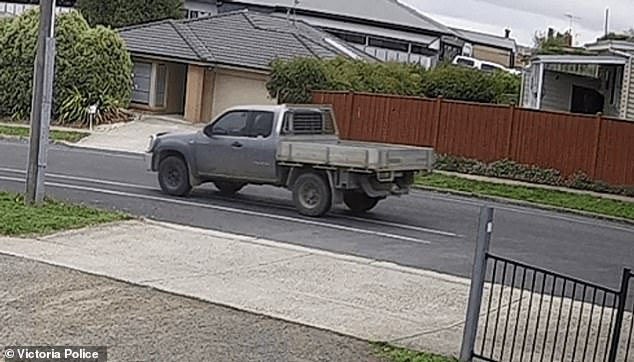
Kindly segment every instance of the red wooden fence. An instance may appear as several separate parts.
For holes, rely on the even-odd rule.
[[[567,176],[581,170],[594,179],[617,185],[634,185],[634,122],[602,117],[532,110],[501,105],[483,104],[424,98],[340,92],[315,92],[312,99],[315,103],[333,105],[343,139],[383,142],[435,147],[438,153],[448,154],[486,161],[509,159],[522,163],[557,169]]]

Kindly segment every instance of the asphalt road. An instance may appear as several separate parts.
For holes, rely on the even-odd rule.
[[[107,346],[108,361],[236,361],[278,361],[307,362],[330,361],[357,361],[380,362],[380,358],[374,356],[367,342],[334,333],[166,293],[149,288],[135,286],[62,268],[0,254],[0,324],[0,356],[3,346]]]
[[[236,199],[220,196],[211,185],[197,188],[189,198],[175,198],[160,193],[155,174],[146,172],[142,156],[111,152],[70,148],[58,145],[50,147],[47,181],[49,196],[114,209],[161,220],[286,242],[341,253],[361,256],[466,277],[470,275],[479,208],[482,201],[429,192],[416,191],[406,197],[385,200],[371,213],[361,218],[350,215],[344,208],[338,208],[324,218],[318,219],[303,218],[294,211],[288,191],[269,187],[248,186]],[[490,203],[496,209],[492,245],[494,253],[616,288],[623,266],[634,266],[634,227],[621,224],[522,207]],[[0,190],[23,191],[28,144],[13,141],[0,141]]]

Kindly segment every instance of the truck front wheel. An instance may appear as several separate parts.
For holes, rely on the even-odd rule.
[[[192,187],[189,180],[189,174],[186,162],[180,156],[168,156],[160,162],[158,170],[158,177],[161,188],[166,194],[177,196],[185,196],[190,192]]]
[[[298,177],[293,186],[293,201],[300,214],[311,217],[320,217],[330,211],[332,204],[332,192],[329,184],[325,177],[315,173],[305,173]]]
[[[373,198],[362,192],[346,192],[343,199],[345,204],[352,212],[356,214],[360,214],[368,211],[374,208],[378,203],[381,200],[377,198]]]

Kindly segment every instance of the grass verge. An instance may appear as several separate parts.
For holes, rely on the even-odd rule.
[[[483,196],[498,197],[575,210],[626,219],[634,221],[634,203],[598,197],[590,195],[578,194],[561,191],[510,185],[499,184],[481,181],[471,180],[454,176],[433,173],[428,175],[419,177],[417,181],[417,185],[470,193],[477,196]]]
[[[0,192],[0,235],[15,236],[21,236],[37,234],[45,234],[70,229],[74,229],[97,224],[130,219],[126,215],[119,213],[99,210],[83,206],[68,204],[47,199],[42,207],[30,207],[25,205],[23,196],[11,193]]]
[[[418,352],[407,349],[392,346],[386,343],[381,342],[379,343],[372,343],[372,346],[376,355],[391,362],[458,362],[457,359],[431,354],[422,352]]]
[[[73,143],[78,141],[89,135],[89,133],[83,132],[67,131],[51,130],[50,134],[50,138],[54,141],[64,141]],[[26,139],[29,135],[30,130],[28,126],[12,126],[0,125],[0,136],[7,136]]]

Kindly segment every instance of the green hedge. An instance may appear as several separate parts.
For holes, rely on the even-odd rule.
[[[88,21],[92,25],[102,25],[116,28],[166,19],[173,18],[177,19],[182,17],[184,13],[184,0],[78,0],[76,4],[77,8]]]
[[[306,103],[311,101],[311,92],[315,90],[337,90],[391,94],[400,95],[433,97],[442,96],[449,99],[490,103],[508,103],[517,102],[520,86],[520,77],[505,72],[487,73],[472,69],[447,65],[443,65],[428,71],[417,65],[389,62],[367,62],[341,59],[323,60],[304,58],[298,58],[290,60],[277,60],[273,62],[271,76],[268,86],[269,93],[281,103]]]
[[[606,193],[629,196],[634,196],[634,186],[628,187],[613,186],[603,181],[592,180],[586,173],[579,172],[567,177],[561,174],[561,172],[555,169],[546,169],[531,165],[521,164],[511,160],[503,160],[487,163],[476,160],[446,155],[439,155],[434,166],[435,170],[454,172],[515,180],[547,185],[564,187]]]
[[[93,103],[100,106],[98,121],[112,118],[112,114],[118,114],[120,108],[127,107],[130,100],[132,80],[132,61],[121,38],[114,31],[101,27],[91,28],[78,12],[74,11],[60,16],[56,20],[56,43],[57,49],[55,74],[53,116],[60,124],[80,124],[86,121],[86,108]],[[21,16],[0,22],[0,117],[28,118],[30,112],[32,89],[33,67],[36,51],[39,11],[31,11]]]

